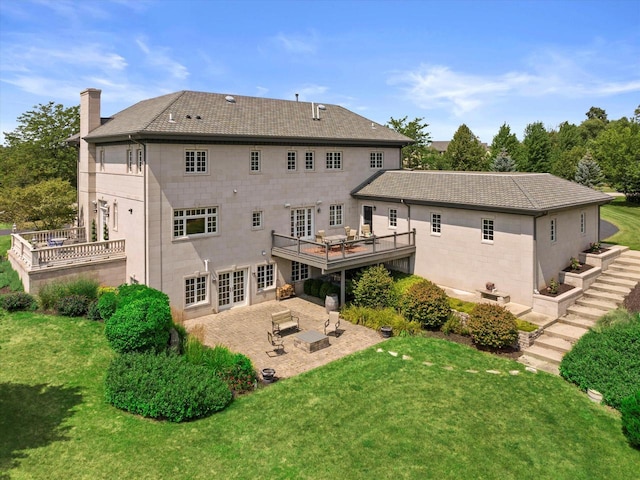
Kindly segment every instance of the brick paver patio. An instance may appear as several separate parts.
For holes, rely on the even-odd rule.
[[[311,299],[294,297],[280,301],[271,301],[246,307],[230,310],[185,321],[185,328],[189,331],[199,325],[203,325],[205,329],[204,343],[209,346],[220,344],[225,345],[233,351],[243,353],[249,357],[258,371],[264,368],[274,368],[278,378],[290,377],[325,364],[383,341],[381,335],[372,329],[352,324],[344,320],[341,321],[340,334],[336,339],[330,327],[329,341],[330,346],[309,354],[294,345],[295,332],[284,332],[284,353],[276,354],[267,339],[267,332],[271,330],[271,314],[289,308],[294,316],[298,316],[300,321],[300,331],[314,331],[323,332],[324,324],[328,317],[324,305],[320,305]]]

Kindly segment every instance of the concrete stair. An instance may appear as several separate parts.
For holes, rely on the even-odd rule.
[[[598,278],[573,305],[567,308],[567,314],[561,317],[557,321],[545,326],[542,335],[528,348],[524,349],[519,361],[523,363],[554,374],[559,374],[559,365],[563,357],[582,336],[592,327],[598,319],[608,312],[617,308],[623,303],[625,297],[640,281],[640,252],[625,250]]]

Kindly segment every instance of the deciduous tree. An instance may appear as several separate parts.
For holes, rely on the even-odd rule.
[[[401,119],[397,119],[391,118],[387,124],[392,129],[414,140],[414,144],[407,146],[402,149],[403,165],[404,168],[429,168],[426,164],[427,147],[431,141],[430,134],[425,130],[429,125],[423,122],[424,118],[416,118],[412,121],[408,121],[406,116]]]
[[[483,171],[488,170],[490,159],[487,151],[480,141],[466,125],[462,124],[455,133],[450,143],[444,156],[453,170],[478,171]]]

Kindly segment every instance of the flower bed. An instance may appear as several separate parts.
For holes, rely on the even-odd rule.
[[[602,271],[600,267],[594,267],[591,265],[583,264],[583,268],[576,270],[566,269],[559,273],[559,279],[561,283],[570,285],[585,290],[591,286],[595,282]]]
[[[574,304],[577,299],[581,296],[583,292],[582,288],[578,288],[565,284],[560,284],[561,288],[565,285],[570,288],[563,292],[560,290],[558,294],[553,296],[541,293],[533,295],[533,311],[550,316],[555,319],[565,315],[568,307]]]
[[[596,252],[588,250],[579,254],[579,262],[587,264],[600,268],[602,272],[606,271],[610,265],[626,248],[613,247],[606,249],[602,248]]]

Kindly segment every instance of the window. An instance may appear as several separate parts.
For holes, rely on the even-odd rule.
[[[291,281],[293,282],[305,280],[309,278],[309,267],[307,264],[303,264],[292,260],[292,264]]]
[[[138,149],[136,150],[137,158],[137,172],[140,173],[142,172],[143,168],[143,151],[142,149]]]
[[[314,152],[312,151],[307,151],[309,152],[305,152],[305,170],[314,170],[315,166],[314,157]]]
[[[389,227],[393,228],[397,227],[397,209],[393,208],[389,208]]]
[[[585,212],[581,212],[580,215],[580,232],[581,234],[585,234],[586,232],[586,216]]]
[[[252,229],[255,230],[262,229],[263,225],[263,212],[261,211],[253,211],[252,214]]]
[[[115,200],[113,204],[112,223],[112,229],[115,231],[119,230],[118,229],[118,204]]]
[[[437,213],[431,213],[431,234],[436,235],[440,235],[441,233],[441,214]]]
[[[482,237],[483,241],[489,242],[493,242],[494,238],[494,219],[482,219]]]
[[[258,265],[256,277],[257,277],[257,288],[260,289],[270,288],[274,286],[274,264],[269,264],[267,265]]]
[[[339,204],[329,205],[329,226],[339,226],[343,224],[343,205]]]
[[[383,152],[371,152],[370,157],[370,168],[373,169],[382,169],[383,167]]]
[[[201,150],[186,150],[185,153],[185,173],[207,173],[207,151]]]
[[[291,151],[287,152],[287,170],[290,171],[295,171],[297,168],[297,156],[295,151]]]
[[[250,172],[256,173],[261,171],[261,158],[260,151],[259,151],[254,150],[250,152]]]
[[[341,152],[326,152],[326,169],[331,170],[341,170],[342,166]]]
[[[174,210],[174,230],[173,237],[178,238],[192,235],[209,234],[217,233],[218,221],[218,211],[217,207],[205,207],[201,208]]]
[[[127,170],[128,172],[132,172],[133,166],[133,151],[129,149],[127,151]]]
[[[199,303],[203,303],[207,301],[207,295],[208,275],[197,275],[199,276],[190,277],[185,279],[185,306],[191,306]]]
[[[550,221],[550,241],[554,243],[557,239],[557,219],[553,218]]]

